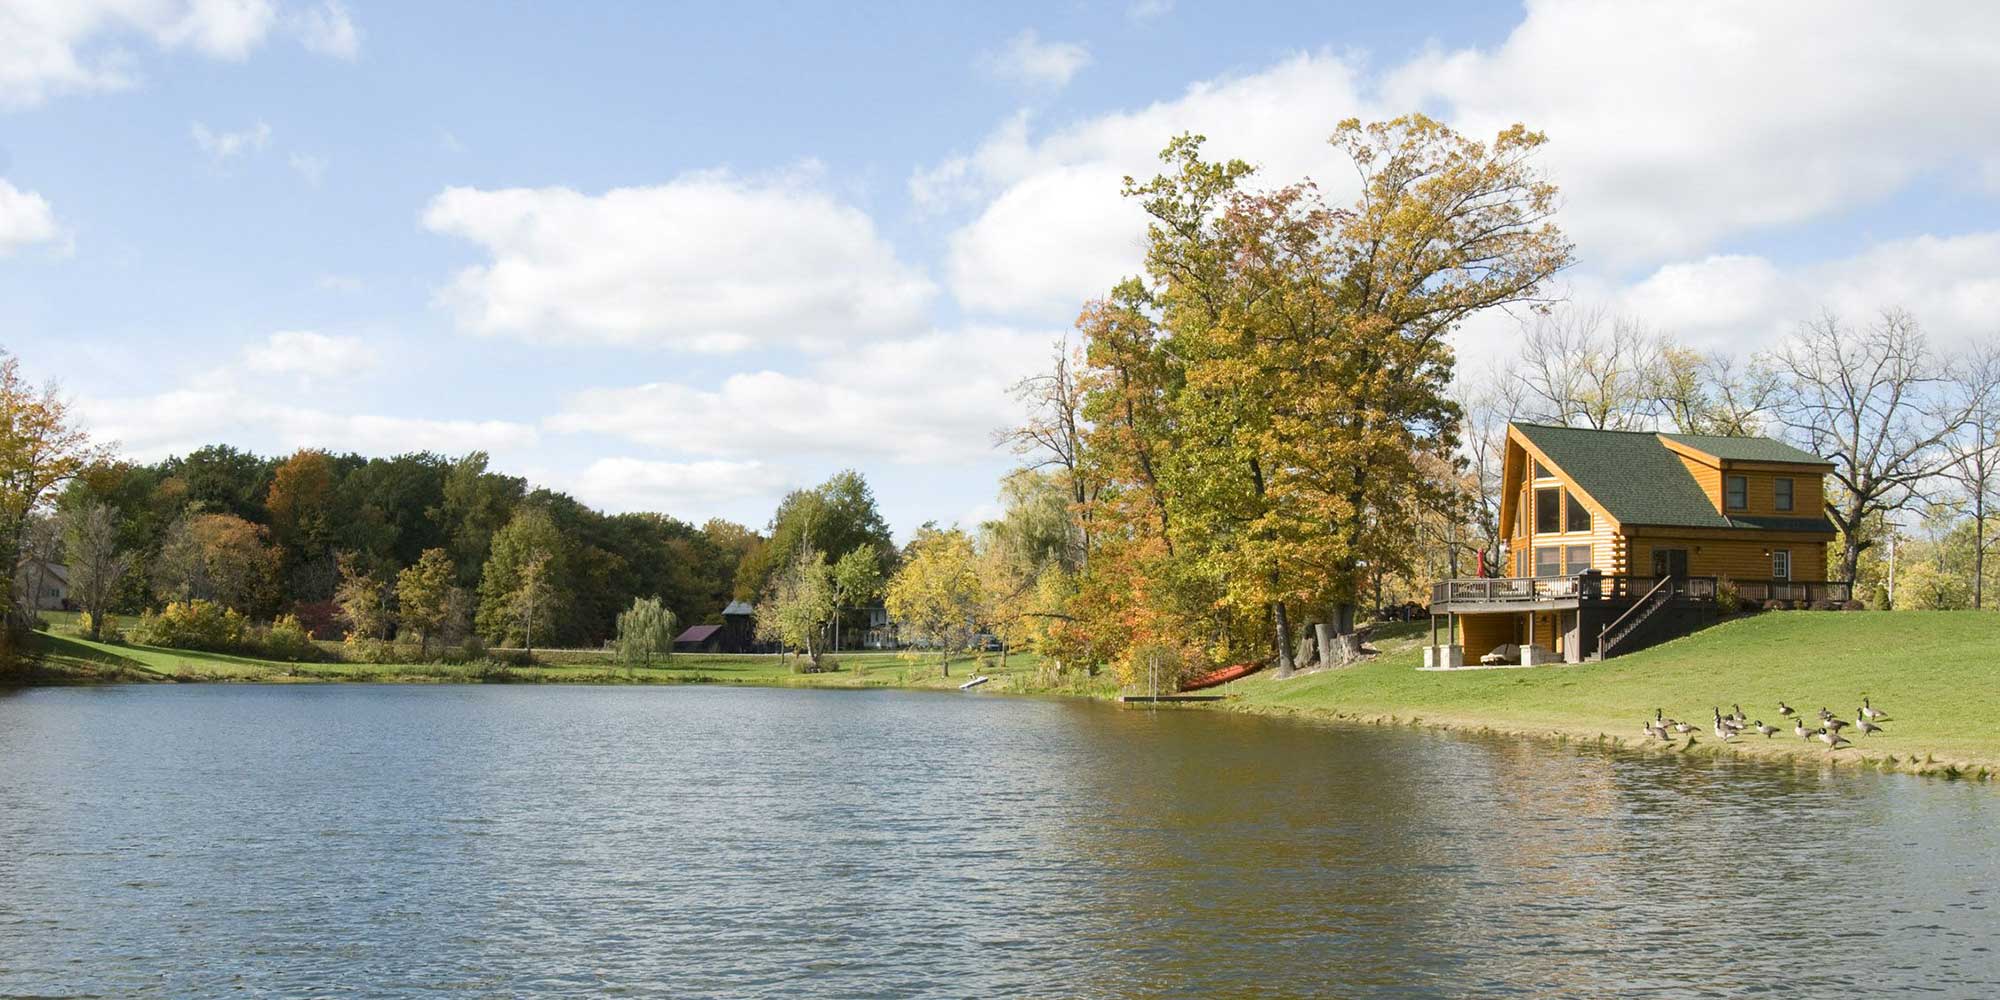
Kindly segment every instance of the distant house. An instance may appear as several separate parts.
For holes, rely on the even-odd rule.
[[[683,631],[674,641],[675,652],[724,653],[746,653],[759,651],[754,634],[754,606],[742,601],[733,601],[722,610],[723,623],[693,626]]]
[[[69,568],[63,564],[41,559],[29,558],[21,561],[17,566],[14,577],[14,590],[21,604],[28,609],[36,611],[55,611],[72,610]]]
[[[724,627],[720,625],[699,625],[688,628],[674,640],[674,652],[679,653],[723,653]]]
[[[866,609],[868,617],[868,626],[863,638],[863,647],[869,649],[899,649],[900,645],[897,623],[892,620],[885,607],[877,605]]]
[[[1505,552],[1494,578],[1443,581],[1435,586],[1431,608],[1434,633],[1442,623],[1448,642],[1430,655],[1435,659],[1583,660],[1600,658],[1673,637],[1714,619],[1718,587],[1733,586],[1743,602],[1771,606],[1834,606],[1851,599],[1850,581],[1828,581],[1827,547],[1836,532],[1824,514],[1824,478],[1834,467],[1823,459],[1771,439],[1583,429],[1516,423],[1508,427],[1499,528]]]

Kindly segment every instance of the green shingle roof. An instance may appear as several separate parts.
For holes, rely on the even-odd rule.
[[[1514,426],[1543,453],[1560,472],[1622,524],[1682,527],[1776,529],[1782,520],[1784,530],[1832,530],[1822,518],[1729,518],[1720,513],[1679,457],[1652,432],[1594,430],[1516,422]],[[1716,455],[1707,445],[1712,442],[1731,442],[1727,457],[1742,460],[1812,462],[1820,461],[1772,440],[1672,435],[1692,446]],[[1773,458],[1780,450],[1796,457]],[[1760,440],[1766,448],[1750,447]]]
[[[1816,464],[1825,464],[1825,459],[1767,437],[1738,437],[1714,435],[1670,434],[1663,433],[1658,436],[1696,449],[1726,461],[1741,461]]]

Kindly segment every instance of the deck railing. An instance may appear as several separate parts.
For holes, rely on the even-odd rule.
[[[1462,604],[1530,604],[1572,600],[1626,602],[1642,598],[1660,583],[1660,578],[1647,576],[1584,574],[1544,577],[1452,579],[1433,584],[1432,606]],[[1739,598],[1746,605],[1777,601],[1811,604],[1844,604],[1852,598],[1852,585],[1847,582],[1735,580]],[[1675,600],[1688,603],[1714,600],[1720,579],[1713,576],[1671,577],[1671,585]]]

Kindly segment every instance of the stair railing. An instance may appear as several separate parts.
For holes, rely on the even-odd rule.
[[[1606,638],[1611,631],[1616,628],[1632,615],[1652,604],[1654,597],[1674,579],[1670,576],[1663,576],[1647,594],[1610,623],[1600,628],[1600,637],[1598,659],[1603,661],[1607,652]]]

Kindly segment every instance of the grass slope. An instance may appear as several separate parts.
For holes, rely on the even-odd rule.
[[[1783,727],[1782,735],[1767,739],[1752,733],[1731,742],[1735,752],[1825,760],[1830,757],[1901,769],[1971,773],[2000,770],[2000,614],[1965,612],[1780,612],[1729,621],[1685,638],[1597,664],[1453,672],[1418,672],[1420,629],[1403,630],[1381,644],[1385,654],[1364,664],[1277,681],[1266,672],[1220,688],[1236,709],[1582,738],[1645,746],[1640,727],[1656,708],[1701,726],[1696,746],[1714,752],[1716,741],[1709,733],[1712,707],[1740,703],[1746,715]],[[1829,754],[1823,744],[1800,742],[1776,711],[1780,699],[1812,717],[1822,705],[1851,721],[1864,693],[1892,715],[1883,733],[1863,738],[1848,730],[1858,747]]]
[[[836,657],[838,670],[815,674],[793,673],[790,662],[771,655],[679,654],[656,666],[628,668],[594,652],[558,651],[550,655],[555,662],[495,671],[461,666],[414,664],[289,663],[241,656],[123,644],[104,644],[62,634],[36,633],[31,650],[39,656],[30,680],[41,683],[86,683],[115,681],[252,682],[301,683],[324,682],[418,682],[633,683],[642,684],[705,683],[847,688],[882,687],[954,688],[977,673],[992,677],[988,691],[1033,692],[1052,691],[1034,656],[1013,655],[1003,669],[995,657],[956,656],[946,677],[935,654],[849,653]]]

